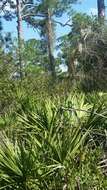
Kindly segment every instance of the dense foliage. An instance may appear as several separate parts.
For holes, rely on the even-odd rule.
[[[4,103],[0,119],[0,123],[1,129],[0,134],[1,138],[0,143],[0,187],[7,190],[8,189],[59,189],[90,189],[90,190],[95,188],[100,189],[105,189],[107,184],[106,181],[106,138],[107,116],[107,95],[99,92],[85,94],[79,90],[72,89],[72,91],[66,94],[65,84],[58,84],[48,91],[48,89],[41,79],[41,88],[35,89],[35,83],[31,85],[30,81],[23,81],[21,85],[13,81],[10,86],[3,87],[9,91],[4,94],[4,102],[1,97],[2,104]],[[40,77],[36,84],[40,82]],[[28,88],[26,90],[26,83]],[[61,95],[58,94],[60,90]],[[48,81],[46,81],[48,87]]]

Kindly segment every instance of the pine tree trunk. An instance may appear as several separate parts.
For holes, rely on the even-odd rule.
[[[98,12],[98,18],[100,19],[104,19],[105,17],[105,4],[104,0],[97,0]]]
[[[77,50],[72,51],[74,52],[70,52],[69,58],[68,69],[69,76],[70,78],[75,79],[76,72],[75,63],[76,56]]]
[[[47,41],[48,45],[47,43],[48,49],[49,61],[50,65],[50,69],[52,76],[52,78],[56,79],[54,78],[56,78],[55,67],[55,62],[53,52],[53,32],[52,27],[51,14],[49,9],[48,8],[47,15],[47,33],[48,43]]]
[[[16,0],[17,14],[17,28],[18,42],[18,52],[19,56],[18,54],[19,58],[19,61],[20,75],[21,80],[23,76],[22,67],[22,22],[21,11],[21,7],[20,0]]]
[[[75,62],[74,58],[70,57],[69,64],[68,65],[68,69],[69,77],[73,79],[75,78],[75,67],[74,60]]]

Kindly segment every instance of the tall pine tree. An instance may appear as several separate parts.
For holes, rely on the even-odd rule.
[[[54,46],[53,42],[55,41],[54,37],[56,36],[54,35],[55,29],[55,25],[57,22],[55,21],[55,17],[61,17],[63,13],[65,13],[68,9],[72,9],[71,8],[72,3],[77,2],[77,0],[65,0],[67,1],[61,0],[37,0],[35,1],[33,6],[31,10],[30,8],[30,12],[28,11],[26,15],[25,19],[28,23],[34,27],[39,29],[40,33],[45,40],[47,48],[49,60],[49,69],[51,72],[52,77],[54,78],[56,77],[55,68],[54,50]]]

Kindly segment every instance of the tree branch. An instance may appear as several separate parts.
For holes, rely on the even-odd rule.
[[[27,6],[31,6],[34,7],[34,5],[30,4],[26,4],[22,7],[21,11],[23,11]]]
[[[67,26],[72,27],[72,24],[69,24],[70,19],[65,23],[64,24],[58,21],[54,20],[52,21],[62,26],[63,27]]]
[[[22,15],[22,19],[23,19],[30,16],[40,17],[45,18],[45,16],[40,14],[35,15],[33,12],[32,14],[28,14]]]

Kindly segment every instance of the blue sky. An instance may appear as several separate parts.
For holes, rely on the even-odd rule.
[[[97,10],[97,0],[81,0],[81,3],[79,4],[73,5],[74,10],[78,11],[79,12],[84,12],[90,14],[91,14],[92,11],[93,15]],[[38,38],[38,33],[34,31],[33,30],[33,29],[27,26],[26,23],[23,22],[23,31],[24,39],[26,40],[32,38]],[[12,33],[13,36],[17,35],[16,34],[16,22],[15,20],[11,22],[5,22],[3,23],[4,31],[8,32],[7,31]],[[56,31],[57,37],[58,37],[67,33],[70,29],[69,27],[64,27],[58,26],[56,27]],[[65,23],[67,21],[67,17],[65,14],[61,19],[60,17],[60,21],[63,23]],[[107,2],[106,2],[107,0],[105,2],[107,6]]]

